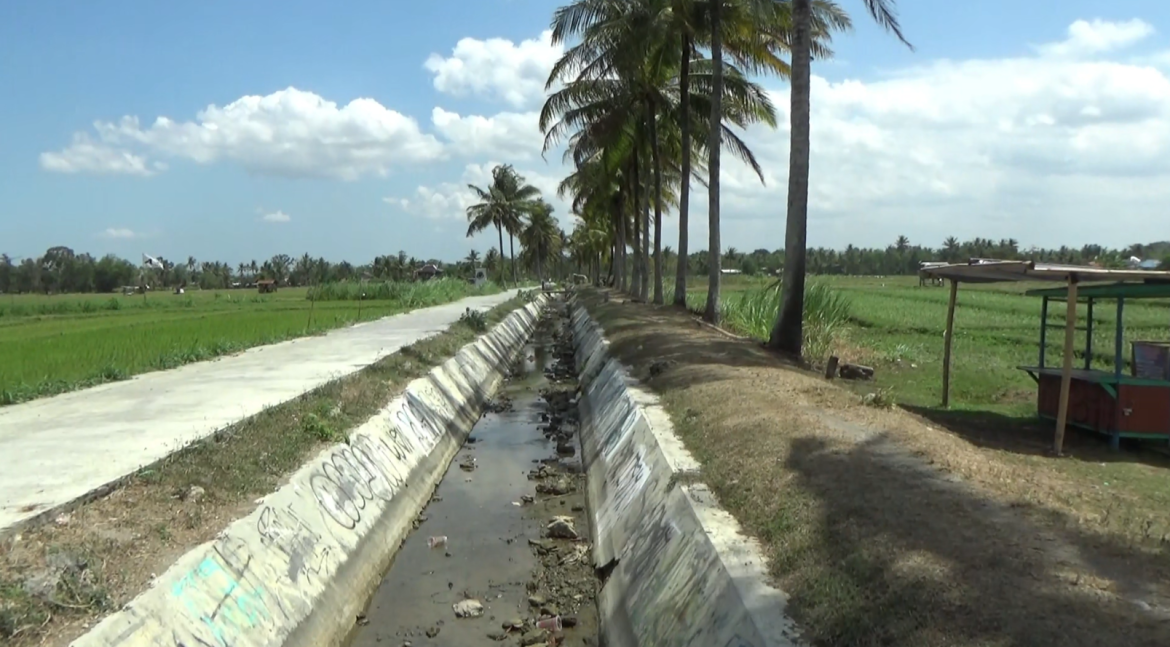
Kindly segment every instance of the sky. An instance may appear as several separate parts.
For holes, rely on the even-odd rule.
[[[317,1],[3,0],[0,13],[0,251],[20,259],[63,244],[80,252],[239,262],[285,253],[359,262],[402,249],[412,256],[452,260],[494,246],[494,234],[466,238],[467,183],[485,185],[496,163],[510,163],[548,196],[566,230],[574,218],[554,189],[568,171],[555,151],[544,156],[537,121],[549,69],[562,50],[550,44],[547,27],[558,2],[542,0]],[[950,2],[903,0],[896,5],[912,51],[872,23],[860,0],[839,0],[854,18],[855,30],[834,36],[835,58],[813,63],[810,246],[885,246],[904,234],[914,243],[938,247],[946,236],[1018,239],[1023,246],[1126,245],[1170,238],[1170,3],[1147,0],[1120,0],[1104,5],[1077,0]],[[721,232],[725,248],[783,248],[789,133],[787,83],[761,77],[778,111],[780,128],[752,127],[743,135],[765,168],[764,184],[738,161],[724,161]],[[706,248],[706,195],[699,187],[692,201],[691,249]],[[664,241],[677,243],[677,216],[671,212],[664,223]]]

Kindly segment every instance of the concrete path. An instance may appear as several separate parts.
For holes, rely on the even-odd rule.
[[[327,334],[253,348],[240,354],[165,371],[144,374],[131,379],[0,409],[0,531],[90,493],[172,453],[182,447],[274,405],[288,401],[331,380],[358,371],[405,346],[443,331],[468,308],[487,310],[515,296],[515,290],[497,295],[474,297],[446,305],[422,309],[333,331]]]

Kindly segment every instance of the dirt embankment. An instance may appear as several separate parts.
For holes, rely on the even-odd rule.
[[[833,647],[892,645],[920,647],[1059,645],[1065,647],[1115,645],[1156,647],[1170,644],[1170,560],[1164,540],[1118,530],[1108,512],[1123,505],[1135,517],[1162,518],[1146,499],[1114,491],[1062,463],[1023,463],[1005,450],[976,444],[967,437],[931,425],[905,411],[867,406],[859,396],[787,363],[753,343],[732,339],[699,323],[685,311],[588,296],[582,300],[606,330],[612,352],[661,397],[687,447],[703,463],[703,476],[727,510],[765,546],[771,577],[790,595],[790,607],[808,643]]]

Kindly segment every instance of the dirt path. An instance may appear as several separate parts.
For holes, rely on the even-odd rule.
[[[791,597],[791,608],[807,640],[816,645],[981,646],[1170,645],[1170,564],[1164,544],[1136,544],[1087,514],[1073,514],[1096,490],[1054,469],[1021,470],[1019,464],[905,413],[863,405],[857,395],[784,363],[751,342],[737,341],[699,324],[685,311],[589,298],[586,304],[608,333],[612,351],[660,395],[686,445],[703,464],[703,477],[733,516],[766,545],[771,575]]]
[[[558,341],[565,320],[546,311],[523,361],[489,413],[480,420],[444,478],[369,605],[352,640],[353,647],[486,645],[495,641],[523,645],[592,645],[597,635],[596,580],[589,561],[589,531],[571,398],[574,388],[571,349]],[[563,628],[547,631],[536,625],[541,619]],[[460,618],[461,605],[472,611],[472,616]]]

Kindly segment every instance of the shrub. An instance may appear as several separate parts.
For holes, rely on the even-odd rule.
[[[852,302],[848,297],[817,281],[809,281],[805,286],[803,327],[804,339],[804,356],[811,361],[821,362],[829,355],[836,340],[850,319]],[[752,287],[740,292],[729,293],[722,299],[721,312],[724,327],[734,332],[763,341],[768,339],[778,314],[781,282],[777,281],[767,286]],[[705,294],[695,293],[689,306],[693,309],[697,307],[701,313],[705,300]]]
[[[472,310],[469,308],[460,316],[459,323],[466,326],[474,332],[479,333],[486,331],[487,327],[487,321],[484,313],[477,310]]]

